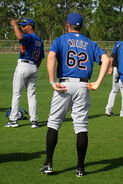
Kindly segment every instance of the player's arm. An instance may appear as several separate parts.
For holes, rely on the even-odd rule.
[[[16,20],[12,19],[10,22],[11,26],[13,26],[16,37],[18,40],[21,40],[23,36],[21,32],[18,27],[17,22],[18,24],[18,20]]]
[[[47,68],[49,76],[50,83],[54,89],[55,90],[59,91],[64,92],[66,91],[66,87],[63,85],[57,82],[55,82],[55,76],[56,62],[56,53],[52,51],[50,51],[48,55],[47,62]]]
[[[94,90],[98,89],[103,80],[104,77],[107,71],[109,64],[110,60],[107,54],[103,54],[101,57],[101,62],[102,62],[99,74],[98,78],[96,82],[88,83],[86,83],[87,88],[90,90]]]
[[[109,69],[107,74],[110,75],[112,75],[113,71],[113,63],[114,57],[111,56],[110,61]]]

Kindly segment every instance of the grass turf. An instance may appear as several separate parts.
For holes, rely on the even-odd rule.
[[[47,129],[47,121],[50,108],[50,104],[53,91],[49,83],[46,65],[46,58],[42,63],[41,67],[39,69],[39,73],[36,90],[38,105],[38,110],[40,122],[40,127],[37,129],[31,129],[31,124],[29,121],[29,117],[27,114],[25,120],[19,121],[20,128],[5,128],[4,125],[9,120],[4,116],[11,105],[12,89],[12,81],[18,55],[14,54],[1,54],[0,57],[0,184],[37,184],[41,183],[48,184],[46,183],[57,184],[68,184],[72,183],[77,184],[81,183],[86,184],[121,184],[123,181],[123,148],[122,144],[123,136],[123,118],[119,117],[121,102],[120,93],[117,95],[114,110],[115,117],[107,117],[105,114],[105,108],[110,90],[111,90],[111,85],[112,77],[106,76],[102,84],[98,90],[90,92],[91,98],[91,106],[89,114],[89,143],[85,163],[87,175],[78,179],[75,175],[77,173],[75,172],[77,156],[76,151],[76,135],[74,134],[72,122],[69,111],[59,133],[59,138],[54,157],[54,175],[43,175],[39,171],[45,160],[45,155],[46,151],[45,146],[45,140]],[[24,88],[21,98],[20,106],[27,110],[28,110],[26,91]],[[95,81],[98,75],[99,70],[99,66],[95,64],[91,81]]]

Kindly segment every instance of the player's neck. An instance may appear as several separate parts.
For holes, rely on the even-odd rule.
[[[35,32],[31,30],[30,31],[29,29],[28,34],[33,33]]]
[[[69,27],[68,32],[76,33],[80,33],[80,31],[78,30],[74,30],[70,28]]]
[[[81,32],[76,30],[72,30],[70,32],[75,33],[79,33]]]

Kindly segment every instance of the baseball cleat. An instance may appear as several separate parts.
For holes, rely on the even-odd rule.
[[[8,127],[17,128],[19,126],[17,121],[9,121],[8,123],[4,125],[4,127]]]
[[[81,177],[85,175],[86,175],[86,173],[84,169],[78,168],[80,169],[76,169],[76,175],[77,177]]]
[[[114,116],[113,112],[106,112],[106,115],[109,116]]]
[[[37,121],[33,121],[32,124],[31,128],[38,128],[39,126],[38,127],[38,122]]]
[[[48,164],[44,164],[44,165],[40,170],[41,173],[45,174],[49,174],[53,172],[52,164],[50,163]]]

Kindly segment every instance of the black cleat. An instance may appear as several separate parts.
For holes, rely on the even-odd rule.
[[[52,164],[50,163],[46,164],[44,164],[44,166],[40,169],[40,173],[41,172],[45,174],[49,174],[53,172]]]
[[[84,169],[80,168],[76,169],[76,175],[77,177],[81,177],[85,175],[86,175],[86,173]]]

